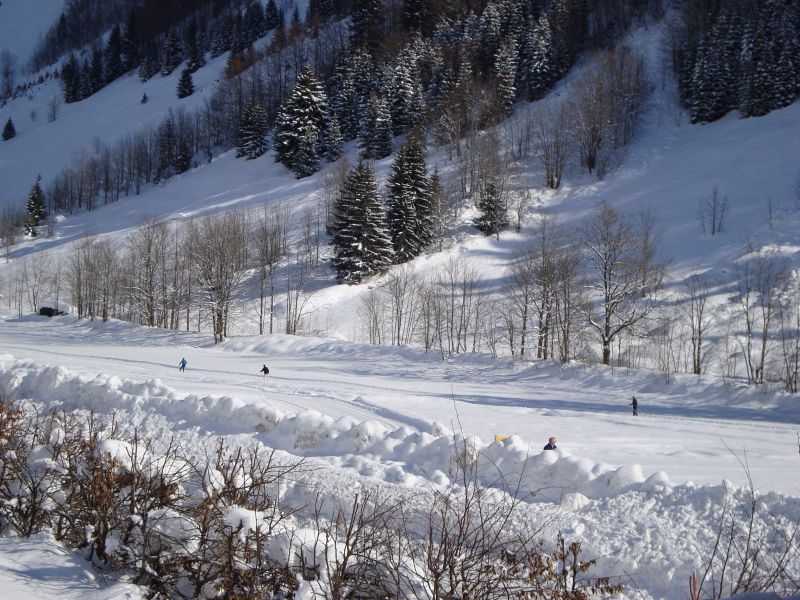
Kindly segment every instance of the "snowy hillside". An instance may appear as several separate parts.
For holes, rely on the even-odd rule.
[[[56,22],[62,11],[65,4],[64,0],[4,0],[0,6],[0,52],[6,50],[14,54],[18,62],[18,68],[24,68],[41,37]]]
[[[669,298],[685,299],[685,278],[704,272],[716,278],[709,305],[716,314],[728,311],[732,272],[745,252],[786,258],[790,270],[800,269],[800,212],[795,194],[800,173],[800,102],[758,118],[741,119],[736,112],[707,125],[689,125],[663,70],[663,25],[637,29],[626,42],[644,51],[652,90],[640,131],[601,181],[570,163],[561,189],[546,192],[539,157],[528,157],[515,164],[517,193],[527,188],[534,198],[518,233],[509,228],[496,238],[479,235],[472,226],[473,200],[460,197],[442,251],[430,249],[407,265],[360,285],[337,285],[328,264],[330,246],[321,247],[322,262],[308,277],[302,335],[258,335],[256,274],[249,271],[227,341],[214,345],[208,326],[182,331],[66,315],[51,319],[26,313],[33,268],[43,263],[66,270],[86,236],[121,244],[146,220],[158,216],[174,229],[199,216],[225,214],[240,208],[255,220],[269,207],[290,208],[289,244],[302,241],[305,211],[317,211],[338,164],[329,164],[310,178],[297,179],[269,153],[255,160],[236,160],[233,149],[114,204],[54,217],[51,237],[19,237],[0,269],[0,400],[16,401],[39,415],[66,413],[113,420],[120,438],[104,439],[103,452],[132,469],[129,441],[135,433],[161,452],[177,446],[193,459],[207,454],[219,441],[275,455],[282,464],[302,460],[303,467],[273,489],[268,501],[288,507],[292,517],[270,532],[269,559],[297,569],[301,550],[321,561],[323,574],[341,559],[338,542],[319,542],[313,520],[335,522],[330,506],[354,509],[356,495],[395,500],[409,520],[424,514],[441,494],[468,489],[458,477],[470,466],[477,485],[502,506],[513,505],[502,531],[542,539],[550,549],[560,531],[568,542],[582,542],[585,557],[599,559],[589,574],[608,575],[623,586],[620,598],[681,600],[690,574],[705,569],[721,528],[747,525],[748,506],[757,506],[754,529],[766,571],[780,563],[785,573],[800,573],[800,473],[798,397],[772,385],[752,386],[726,372],[723,357],[713,355],[706,375],[492,356],[489,351],[454,353],[408,346],[367,345],[361,302],[401,268],[430,281],[456,259],[474,269],[488,305],[500,300],[513,257],[535,240],[535,217],[543,212],[557,216],[566,231],[578,231],[597,202],[606,201],[628,216],[651,207],[662,235],[662,251],[671,260],[664,290]],[[61,106],[54,122],[46,119],[49,99],[60,94],[59,82],[49,81],[0,109],[0,124],[12,116],[18,136],[0,145],[0,178],[3,195],[21,207],[38,173],[46,180],[79,156],[161,120],[169,110],[201,108],[219,81],[227,58],[221,55],[194,74],[195,94],[181,101],[174,95],[179,72],[143,83],[131,72],[83,101]],[[104,589],[79,556],[65,554],[43,533],[28,540],[0,540],[0,559],[13,555],[19,566],[0,566],[0,590],[26,597],[137,598],[143,590],[111,580]],[[557,106],[592,61],[587,59],[543,101],[518,104],[512,117],[497,128],[499,138],[512,139],[535,109]],[[720,234],[704,236],[697,208],[715,189],[729,202]],[[223,518],[242,544],[264,516],[231,506]],[[445,148],[429,148],[428,162],[450,182],[458,177],[458,165]],[[195,539],[180,529],[189,517],[169,514],[164,536],[196,551]],[[278,266],[280,292],[275,313],[282,319],[287,309],[289,255]],[[31,452],[32,462],[55,461],[56,436]],[[67,284],[46,291],[46,303],[69,308]],[[298,598],[311,599],[323,584],[297,576]],[[383,185],[392,163],[392,156],[374,163]],[[5,26],[2,13],[16,1],[3,0],[0,10],[0,40]],[[175,486],[191,500],[194,492],[187,480]],[[558,437],[558,450],[542,451],[549,437]],[[214,496],[214,474],[199,477]],[[640,417],[630,415],[631,397],[640,401]],[[357,147],[345,147],[350,164],[357,162]],[[125,556],[125,546],[115,537],[109,545]],[[202,587],[203,598],[215,596],[212,583]],[[723,338],[722,318],[710,337]],[[189,361],[185,373],[176,367],[183,356]],[[262,364],[270,366],[268,380],[259,375]],[[140,525],[141,515],[130,514],[131,527]]]

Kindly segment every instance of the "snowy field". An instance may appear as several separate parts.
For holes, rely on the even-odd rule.
[[[191,447],[218,435],[260,444],[309,461],[305,484],[334,497],[349,498],[355,489],[378,489],[422,506],[430,489],[448,485],[455,436],[462,435],[484,461],[483,482],[492,486],[498,469],[521,482],[522,505],[515,525],[523,528],[544,522],[583,542],[589,556],[601,557],[604,572],[626,578],[626,597],[684,599],[688,574],[699,568],[718,525],[718,506],[729,487],[746,485],[745,462],[769,517],[786,524],[800,521],[800,404],[797,397],[724,382],[716,376],[678,376],[667,386],[661,373],[571,364],[519,363],[472,354],[447,358],[408,348],[379,348],[353,343],[358,300],[369,286],[335,286],[328,271],[314,299],[315,315],[309,327],[322,337],[252,336],[253,324],[244,319],[235,338],[213,347],[210,334],[172,332],[119,323],[6,315],[0,322],[0,395],[31,399],[47,408],[76,408],[116,415],[162,441],[174,436]],[[798,228],[800,216],[792,194],[800,155],[800,103],[758,119],[741,120],[735,114],[703,127],[687,125],[667,87],[656,86],[648,117],[621,166],[600,182],[571,171],[561,191],[541,194],[541,202],[569,227],[578,227],[591,207],[602,199],[631,214],[644,205],[655,206],[664,230],[665,254],[673,258],[671,288],[693,271],[725,276],[749,241],[800,266]],[[40,251],[51,261],[63,260],[86,234],[122,238],[153,214],[174,222],[240,207],[258,212],[264,204],[287,202],[299,211],[317,204],[324,172],[298,182],[269,155],[253,161],[235,160],[231,151],[140,195],[94,211],[58,219],[52,239],[20,240],[0,270],[0,279],[9,279],[23,261]],[[8,196],[21,204],[43,163],[55,173],[95,139],[111,143],[142,125],[156,123],[172,106],[197,107],[208,96],[225,62],[221,56],[195,74],[196,94],[181,102],[174,95],[177,73],[141,84],[135,75],[125,76],[85,101],[64,107],[54,124],[44,117],[48,98],[60,91],[53,81],[0,109],[0,123],[12,115],[19,135],[0,147],[0,179]],[[0,591],[16,598],[136,597],[137,591],[121,586],[95,592],[99,583],[85,565],[44,538],[0,541]],[[452,256],[464,257],[484,275],[484,286],[495,291],[513,254],[529,243],[530,221],[520,234],[504,233],[498,241],[478,236],[466,222],[452,233],[446,252],[426,254],[412,266],[423,275],[433,273]],[[715,184],[732,208],[724,234],[703,238],[696,207]],[[630,40],[647,51],[651,66],[659,62],[658,27]],[[446,152],[431,152],[431,161],[447,174]],[[542,174],[532,160],[529,185],[538,187]],[[640,400],[640,417],[633,418],[628,405],[633,394]],[[541,452],[549,436],[558,437],[558,452]],[[273,372],[265,383],[257,372],[265,362]],[[385,177],[391,159],[377,163],[378,174]],[[181,356],[190,362],[184,374],[176,369]],[[144,91],[151,102],[138,104]],[[297,502],[310,501],[297,490]]]
[[[415,506],[424,506],[427,494],[448,484],[455,444],[463,436],[480,461],[479,475],[484,485],[496,485],[498,469],[508,481],[518,482],[517,495],[524,500],[516,512],[516,527],[540,529],[551,539],[559,529],[570,539],[581,539],[588,556],[601,558],[602,570],[624,579],[628,597],[684,599],[686,577],[700,566],[719,523],[719,505],[727,491],[747,483],[740,460],[748,463],[770,528],[800,519],[799,457],[796,438],[800,419],[794,398],[720,385],[719,381],[686,378],[668,387],[661,383],[660,374],[545,364],[522,366],[478,356],[458,357],[449,361],[413,350],[369,347],[336,340],[278,335],[261,338],[241,338],[213,347],[206,335],[157,331],[116,322],[90,323],[69,317],[54,318],[28,317],[0,322],[0,395],[37,400],[42,408],[83,409],[110,416],[156,440],[176,439],[188,447],[198,447],[213,436],[224,435],[243,443],[254,442],[309,461],[305,478],[285,499],[308,506],[310,490],[324,490],[325,498],[348,499],[358,490],[377,490]],[[0,567],[0,589],[25,578],[34,597],[50,576],[34,566],[20,572]],[[626,405],[633,393],[641,400],[641,416],[634,418]],[[559,451],[544,452],[539,449],[550,435],[558,436]],[[265,361],[272,369],[265,383],[257,371]],[[185,372],[178,372],[177,363],[183,355],[190,361]],[[504,441],[492,441],[497,434],[513,436]],[[41,552],[56,552],[49,543]]]

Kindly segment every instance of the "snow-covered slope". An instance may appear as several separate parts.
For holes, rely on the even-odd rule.
[[[19,69],[25,67],[40,39],[57,20],[61,14],[65,4],[65,0],[1,0],[0,5],[0,51],[7,50],[16,56]]]
[[[361,286],[336,286],[327,271],[313,300],[315,308],[309,327],[331,337],[245,337],[255,329],[244,315],[237,323],[239,337],[213,348],[210,335],[156,330],[118,322],[90,323],[76,319],[6,318],[0,325],[0,379],[0,392],[54,406],[119,412],[122,422],[143,427],[156,439],[174,434],[191,447],[213,434],[235,436],[314,461],[306,488],[346,497],[358,486],[376,487],[399,498],[423,498],[430,488],[446,484],[455,440],[448,432],[463,434],[478,456],[524,481],[523,490],[544,490],[520,508],[519,523],[540,523],[558,513],[551,526],[586,544],[611,572],[631,574],[630,597],[683,599],[686,577],[703,563],[703,551],[713,539],[720,503],[729,485],[747,482],[740,462],[746,456],[754,482],[774,518],[796,519],[800,511],[796,433],[800,422],[795,396],[727,384],[713,377],[677,376],[669,386],[659,373],[578,365],[518,364],[481,355],[448,358],[407,348],[375,348],[342,340],[356,337],[358,298],[378,281]],[[688,126],[668,88],[656,86],[644,126],[618,167],[601,182],[571,170],[561,191],[541,194],[542,203],[569,227],[578,227],[591,207],[602,199],[629,213],[652,205],[664,230],[664,250],[673,260],[671,285],[696,270],[725,274],[750,240],[800,264],[797,230],[800,217],[792,195],[800,153],[800,103],[754,120],[732,115],[708,126]],[[9,278],[32,252],[46,251],[51,260],[65,256],[86,233],[121,238],[150,215],[180,221],[200,214],[286,202],[298,215],[317,204],[325,172],[298,181],[269,155],[253,161],[236,160],[231,151],[135,198],[58,220],[51,239],[19,241],[8,264],[0,264],[0,279]],[[194,106],[207,97],[224,61],[218,58],[196,74],[197,93],[183,102],[174,98],[176,75],[142,84],[131,75],[84,101],[63,108],[55,123],[45,123],[47,99],[59,91],[52,81],[0,111],[0,121],[12,114],[20,135],[0,148],[0,178],[11,197],[21,202],[43,164],[54,173],[96,137],[108,143],[144,124],[157,122],[170,106]],[[498,240],[477,235],[467,222],[453,231],[448,249],[416,259],[411,268],[430,277],[452,257],[465,257],[481,274],[483,287],[495,291],[501,286],[511,256],[530,242],[530,220],[519,234],[505,231]],[[723,233],[710,239],[702,235],[696,207],[716,187],[729,198],[730,210]],[[636,33],[630,43],[649,48],[650,65],[656,65],[659,27]],[[540,167],[533,159],[522,168],[530,187],[539,189]],[[454,168],[444,152],[429,156],[445,175]],[[539,450],[550,435],[558,436],[560,451],[546,454]],[[641,417],[632,418],[627,405],[634,393],[641,402]],[[272,368],[271,380],[263,382],[257,372],[264,361]],[[176,372],[181,355],[190,361],[186,373]],[[379,175],[386,175],[391,158],[376,164]],[[544,102],[555,102],[565,94],[562,87]],[[298,236],[301,220],[296,218],[291,236]],[[34,123],[28,117],[32,107],[40,114]],[[137,103],[146,90],[150,103]]]

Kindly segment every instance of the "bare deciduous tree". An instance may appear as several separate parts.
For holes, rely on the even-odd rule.
[[[547,113],[543,111],[537,115],[537,125],[536,136],[539,154],[544,167],[546,187],[557,190],[560,186],[569,150],[566,109],[562,106],[558,109]]]
[[[642,282],[640,245],[631,222],[606,202],[601,202],[595,208],[582,233],[587,271],[587,284],[594,306],[587,315],[587,321],[599,336],[602,348],[602,363],[610,364],[612,343],[619,334],[630,330],[653,309],[651,298],[642,299],[642,289],[654,290],[651,280]]]
[[[709,235],[713,237],[721,232],[729,209],[728,197],[724,196],[720,198],[717,186],[714,186],[708,199],[700,201],[698,205],[698,213],[704,235]]]
[[[217,216],[204,216],[197,221],[197,234],[191,245],[191,252],[195,275],[199,290],[202,295],[202,302],[210,314],[212,323],[212,330],[215,343],[223,341],[228,335],[231,313],[239,296],[238,290],[243,281],[247,267],[248,245],[248,223],[245,213],[237,210]]]

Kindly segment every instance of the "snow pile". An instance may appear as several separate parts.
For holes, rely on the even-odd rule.
[[[299,456],[325,457],[335,464],[396,483],[415,485],[420,478],[442,486],[458,481],[459,473],[474,470],[484,485],[515,489],[518,495],[530,500],[560,501],[565,493],[578,493],[587,498],[602,498],[634,490],[649,490],[672,485],[662,471],[646,478],[637,464],[616,468],[584,458],[575,457],[565,450],[535,452],[517,435],[487,445],[477,437],[451,433],[438,423],[431,428],[435,435],[404,426],[392,429],[377,421],[362,421],[346,416],[336,419],[311,409],[291,415],[264,403],[245,402],[230,396],[182,396],[156,378],[139,383],[104,374],[91,378],[73,374],[63,367],[43,367],[28,361],[0,360],[0,393],[10,398],[25,398],[68,409],[79,408],[106,414],[134,409],[154,411],[174,421],[203,428],[212,426],[230,433],[258,432],[260,441],[266,445]],[[99,450],[123,465],[131,466],[132,454],[129,443],[104,439]],[[158,457],[142,455],[135,457],[147,471],[177,473],[185,468],[184,464],[162,465]],[[209,488],[216,486],[210,475]]]

